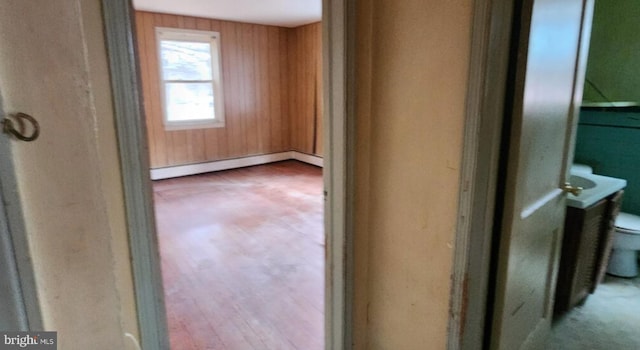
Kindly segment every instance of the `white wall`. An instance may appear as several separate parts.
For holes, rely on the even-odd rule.
[[[124,333],[138,334],[123,205],[123,198],[105,51],[99,0],[7,0],[0,2],[0,90],[6,111],[21,111],[31,114],[41,122],[41,138],[31,144],[14,142],[13,149],[30,246],[46,330],[58,331],[59,349],[135,349]]]
[[[472,1],[376,0],[359,6],[357,62],[358,86],[356,224],[355,250],[356,302],[354,310],[356,349],[445,349],[449,311],[450,280],[456,220],[469,59],[472,6]]]

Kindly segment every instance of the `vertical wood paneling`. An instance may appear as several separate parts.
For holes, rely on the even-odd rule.
[[[322,155],[322,141],[321,36],[319,23],[291,29],[279,27],[137,11],[136,16],[139,54],[144,103],[147,125],[151,167],[156,168],[294,150],[312,154]],[[221,33],[221,57],[226,126],[221,128],[166,131],[162,121],[162,107],[155,27],[168,27],[217,31]]]
[[[289,45],[288,56],[290,72],[288,78],[290,89],[289,104],[291,124],[291,146],[295,150],[311,154],[322,155],[322,93],[321,82],[322,78],[321,43],[321,23],[315,23],[288,30],[288,36]]]
[[[315,127],[316,132],[315,137],[316,146],[314,150],[314,154],[321,156],[323,155],[323,142],[324,138],[323,133],[323,112],[324,114],[323,105],[323,72],[322,68],[323,64],[322,55],[322,27],[320,23],[316,23],[316,32],[313,37],[314,43],[316,62],[316,73],[315,77],[316,93],[315,102],[316,100],[315,110],[316,114]]]
[[[227,142],[228,156],[231,157],[241,153],[240,148],[239,136],[237,132],[238,126],[241,122],[241,105],[238,98],[241,94],[238,87],[240,76],[240,71],[237,67],[235,70],[229,69],[233,65],[239,63],[237,52],[238,40],[234,26],[230,22],[221,21],[219,32],[224,34],[221,38],[223,69],[223,79],[225,91],[224,99],[225,101],[225,112],[226,124],[225,129],[227,136]]]
[[[280,43],[279,51],[283,54],[279,54],[280,78],[280,82],[283,87],[280,91],[282,93],[280,104],[282,112],[286,117],[283,121],[282,129],[282,136],[288,146],[292,148],[292,142],[291,124],[292,122],[290,104],[290,92],[292,88],[289,83],[290,70],[289,61],[290,55],[288,54],[291,49],[289,43],[288,29],[280,39],[279,45]]]
[[[254,84],[255,91],[268,91],[268,77],[267,72],[269,68],[267,39],[266,30],[266,26],[254,26],[253,46],[257,48],[255,51],[254,70],[255,75]],[[268,135],[264,133],[269,130],[271,121],[268,117],[269,109],[268,99],[270,98],[269,92],[265,94],[257,94],[256,100],[257,110],[257,120],[262,122],[256,123],[257,145],[258,152],[262,153],[266,150],[270,148],[270,143]],[[258,62],[266,62],[266,69],[260,69]]]
[[[281,148],[283,144],[290,145],[287,141],[283,139],[283,125],[288,123],[288,115],[281,107],[282,96],[281,91],[286,90],[288,86],[281,83],[280,74],[280,58],[279,51],[272,46],[267,46],[267,57],[268,65],[267,76],[265,80],[266,88],[269,92],[269,96],[266,101],[269,105],[268,114],[273,115],[282,115],[284,118],[275,119],[271,117],[268,129],[265,136],[270,142],[268,148]],[[266,42],[278,42],[277,48],[280,47],[281,36],[275,28],[267,28],[267,33]],[[270,86],[280,86],[282,89],[274,89]]]
[[[245,79],[243,79],[244,91],[244,96],[249,98],[242,98],[245,103],[245,113],[243,114],[245,122],[243,137],[245,142],[247,154],[257,154],[257,124],[256,115],[258,111],[256,104],[257,95],[254,88],[255,74],[253,63],[255,50],[253,43],[254,31],[255,25],[242,24],[242,30],[240,31],[242,47],[242,52],[243,66],[245,70]]]
[[[142,86],[143,90],[143,96],[150,152],[150,161],[152,167],[159,166],[163,166],[168,164],[168,157],[166,144],[167,140],[164,129],[161,123],[154,122],[152,116],[161,116],[160,91],[158,72],[158,64],[156,55],[156,46],[154,28],[157,17],[153,14],[136,13],[137,23],[139,54]]]

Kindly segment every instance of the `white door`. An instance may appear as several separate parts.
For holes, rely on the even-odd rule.
[[[593,4],[582,0],[535,0],[526,2],[523,8],[513,92],[512,118],[503,214],[502,220],[491,345],[491,349],[544,349],[553,314],[553,304],[565,212],[565,195],[561,188],[566,178],[566,167],[572,156],[574,121],[574,98],[580,98],[585,66],[581,53],[580,41],[583,21],[587,35],[590,29],[590,10],[583,14]]]

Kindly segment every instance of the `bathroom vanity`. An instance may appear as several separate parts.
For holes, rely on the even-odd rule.
[[[572,174],[571,185],[583,187],[583,192],[579,195],[568,194],[567,207],[561,256],[555,298],[555,315],[561,314],[584,302],[589,294],[593,292],[604,276],[613,241],[615,219],[619,211],[623,194],[623,188],[627,185],[625,180],[590,174]]]

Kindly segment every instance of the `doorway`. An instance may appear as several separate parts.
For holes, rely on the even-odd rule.
[[[145,124],[142,119],[135,56],[134,52],[133,17],[129,0],[103,1],[103,12],[108,45],[123,177],[132,255],[142,345],[154,348],[168,348],[168,344],[159,259],[153,219],[149,178],[148,155],[144,152],[146,144]],[[351,284],[346,282],[351,276],[347,265],[350,255],[346,242],[350,235],[351,220],[347,216],[352,204],[349,180],[352,176],[353,149],[347,147],[352,143],[353,126],[346,123],[347,115],[353,111],[346,109],[347,95],[353,95],[353,85],[347,84],[349,67],[353,64],[353,32],[347,29],[355,23],[344,19],[354,17],[354,8],[346,5],[346,0],[323,1],[323,78],[325,126],[323,167],[324,171],[324,199],[326,250],[327,263],[325,301],[325,347],[341,349],[350,343],[350,310],[345,306],[351,292]]]
[[[454,283],[454,307],[458,294],[463,300],[461,309],[466,311],[461,323],[452,318],[453,326],[462,324],[462,334],[451,334],[450,343],[451,348],[474,349],[483,338],[488,349],[489,335],[484,333],[491,321],[484,318],[485,312],[491,313],[494,307],[492,303],[493,293],[489,291],[489,300],[486,304],[485,286],[496,284],[495,280],[487,279],[491,252],[497,250],[486,239],[495,228],[490,218],[494,211],[495,185],[505,180],[496,176],[499,167],[496,161],[500,147],[496,142],[500,137],[503,113],[500,104],[508,93],[499,89],[491,89],[487,90],[486,86],[499,86],[506,76],[507,57],[517,52],[507,50],[510,34],[505,32],[501,24],[513,14],[513,9],[504,3],[500,6],[499,2],[486,2],[478,13],[483,20],[477,21],[478,45],[473,45],[477,55],[475,73],[473,68],[471,77],[477,77],[478,85],[473,87],[474,78],[470,81],[470,107],[469,121],[476,117],[474,113],[479,113],[481,119],[467,127],[484,138],[478,140],[470,136],[465,153],[477,160],[478,167],[468,171],[476,187],[471,187],[470,196],[461,195],[462,213],[467,213],[469,218],[461,221],[458,237],[461,243],[456,246],[462,251],[459,268],[454,276],[460,276],[460,285],[464,286],[457,295]],[[484,96],[479,103],[476,97],[477,92],[483,92]],[[482,203],[482,207],[472,208],[469,203]],[[466,199],[468,207],[462,207]],[[504,67],[503,71],[494,67]]]
[[[291,9],[283,9],[282,19],[271,23],[249,22],[249,11],[241,11],[242,17],[234,21],[203,3],[197,14],[210,14],[207,18],[179,15],[180,8],[153,8],[134,1],[134,5],[147,11],[136,11],[136,29],[149,152],[159,246],[171,348],[215,348],[226,349],[299,348],[320,349],[324,347],[324,237],[322,207],[322,175],[319,167],[315,172],[290,158],[304,160],[321,165],[323,152],[321,22],[288,25]]]

